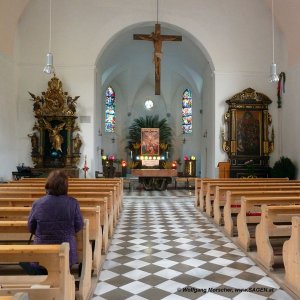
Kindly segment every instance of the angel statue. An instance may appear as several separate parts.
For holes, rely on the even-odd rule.
[[[73,140],[74,151],[75,153],[79,153],[82,143],[82,142],[78,133],[77,134]]]
[[[72,97],[68,96],[67,99],[68,113],[72,115],[74,115],[76,111],[76,102],[79,97],[79,96],[74,97],[74,100]]]
[[[32,134],[28,134],[28,137],[30,137],[32,146],[32,151],[35,152],[38,150],[38,137],[35,132]]]
[[[61,145],[63,144],[64,140],[62,135],[60,135],[60,131],[62,130],[65,125],[65,123],[61,123],[57,125],[53,128],[49,122],[45,120],[45,126],[47,130],[48,128],[50,140],[52,144],[52,147],[57,151],[61,151],[62,153]]]

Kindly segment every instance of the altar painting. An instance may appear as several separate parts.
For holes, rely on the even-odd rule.
[[[141,155],[159,155],[159,128],[141,128]]]

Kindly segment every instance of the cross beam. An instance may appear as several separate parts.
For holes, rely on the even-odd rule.
[[[134,40],[139,40],[152,41],[154,46],[153,58],[153,62],[155,67],[155,95],[160,95],[160,76],[161,70],[162,48],[162,42],[165,41],[182,41],[182,36],[174,35],[161,35],[160,32],[161,32],[160,25],[158,22],[156,25],[155,23],[155,31],[150,34],[134,34],[133,37]]]

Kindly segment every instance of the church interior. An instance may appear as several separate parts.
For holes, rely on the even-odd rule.
[[[299,213],[300,191],[298,187],[300,156],[300,137],[297,133],[300,85],[300,38],[298,33],[300,4],[297,0],[231,0],[227,1],[213,0],[85,0],[0,0],[0,130],[1,134],[0,203],[0,278],[0,299],[82,299],[86,300],[119,299],[179,299],[300,299],[300,290],[296,283],[300,278]],[[48,255],[54,267],[36,250],[35,256],[51,268],[46,284],[49,295],[41,283],[24,277],[26,285],[35,285],[35,291],[18,285],[15,279],[7,279],[4,258],[19,262],[18,248],[9,248],[6,241],[26,241],[28,234],[25,224],[32,202],[42,196],[45,179],[54,169],[62,169],[70,176],[69,191],[80,203],[84,217],[87,221],[80,237],[82,272],[74,278],[68,268],[62,268],[63,259],[69,255],[63,244]],[[23,250],[26,259],[33,258]]]

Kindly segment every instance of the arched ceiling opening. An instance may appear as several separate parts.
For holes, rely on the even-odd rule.
[[[130,88],[134,94],[140,89],[142,84],[150,84],[154,86],[155,77],[153,59],[153,43],[149,41],[138,41],[133,39],[133,34],[151,34],[154,30],[154,23],[149,24],[140,24],[125,29],[112,39],[98,58],[97,67],[100,71],[101,77],[101,83],[104,88],[114,80],[118,80],[118,86],[126,85],[123,90]],[[163,42],[162,50],[163,54],[161,62],[161,90],[162,94],[167,93],[171,90],[175,90],[183,80],[189,83],[200,96],[202,85],[202,78],[205,71],[210,66],[208,62],[210,58],[207,59],[205,55],[193,39],[186,33],[168,24],[161,24],[161,34],[170,35],[182,35],[182,42]]]

